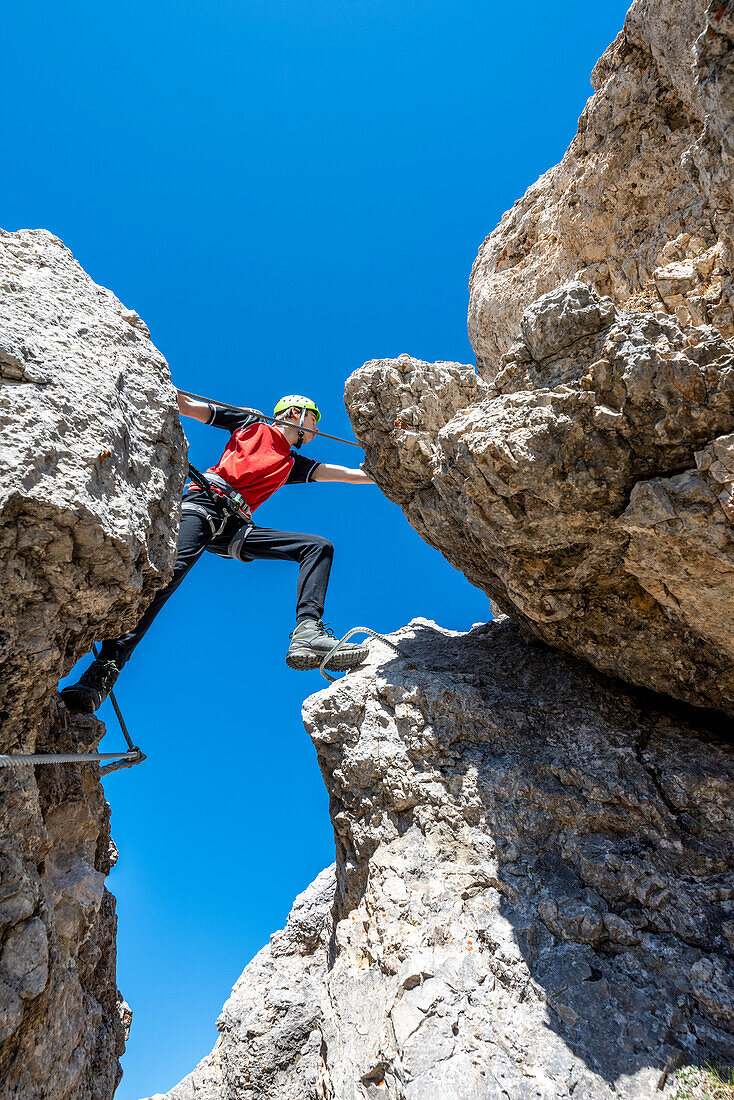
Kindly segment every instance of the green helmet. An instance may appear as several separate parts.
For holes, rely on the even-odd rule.
[[[281,398],[275,406],[273,415],[277,417],[282,413],[293,407],[299,408],[305,411],[311,411],[316,415],[317,424],[321,418],[321,414],[317,406],[311,399],[301,395],[288,395]]]

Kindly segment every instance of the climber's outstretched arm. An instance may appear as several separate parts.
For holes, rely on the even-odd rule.
[[[212,414],[211,406],[205,402],[196,400],[185,396],[179,392],[177,396],[178,398],[178,406],[180,414],[184,415],[204,423],[208,423]]]
[[[348,468],[343,466],[324,463],[320,463],[314,470],[311,480],[318,482],[341,482],[353,484],[374,484],[373,479],[361,469]]]

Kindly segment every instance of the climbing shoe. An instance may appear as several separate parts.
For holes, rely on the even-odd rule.
[[[59,694],[68,710],[77,713],[92,714],[99,708],[114,686],[120,671],[118,665],[112,660],[95,659],[83,674],[76,684],[65,687]]]
[[[337,641],[331,629],[324,625],[322,621],[310,618],[300,621],[290,636],[291,640],[286,659],[288,666],[297,670],[311,670],[317,668],[325,656],[335,646]],[[358,667],[368,656],[368,646],[345,643],[328,663],[326,667],[332,671],[347,671]]]

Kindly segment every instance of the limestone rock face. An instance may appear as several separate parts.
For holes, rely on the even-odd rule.
[[[732,653],[732,632],[726,621],[734,622],[733,530],[734,518],[734,434],[720,437],[695,455],[696,468],[670,478],[659,478],[636,485],[620,522],[630,536],[623,566],[662,607],[668,607],[692,634],[710,640],[717,651],[728,658]]]
[[[356,434],[365,447],[368,467],[388,496],[399,504],[419,534],[542,640],[584,657],[602,671],[694,703],[734,712],[734,635],[730,627],[734,586],[734,528],[731,432],[734,427],[734,353],[714,327],[683,328],[673,315],[620,310],[583,283],[573,281],[541,297],[523,313],[517,338],[492,383],[472,382],[472,368],[401,359],[368,363],[347,380],[346,401]]]
[[[425,539],[536,636],[586,658],[605,672],[695,703],[734,712],[734,647],[730,625],[734,571],[732,483],[726,457],[732,421],[732,261],[734,254],[734,18],[730,6],[693,0],[636,0],[623,30],[598,63],[592,78],[594,89],[564,160],[530,188],[484,242],[471,273],[469,331],[480,368],[475,397],[457,409],[469,389],[468,367],[422,364],[406,358],[368,363],[347,382],[346,401],[374,477]],[[445,386],[432,391],[435,372],[445,374]],[[389,376],[396,388],[380,389]]]
[[[514,338],[523,310],[537,298],[572,278],[585,282],[619,306],[644,302],[676,314],[683,323],[712,324],[728,339],[734,334],[732,269],[734,262],[734,133],[734,16],[729,5],[701,0],[635,0],[620,33],[596,65],[591,78],[595,92],[582,113],[576,135],[561,163],[546,173],[512,207],[482,245],[472,271],[470,285],[469,333],[483,377],[492,378]]]
[[[185,449],[168,368],[139,317],[89,278],[62,243],[46,231],[0,232],[0,583],[0,753],[86,751],[95,748],[105,729],[94,719],[71,718],[54,698],[58,679],[96,640],[129,628],[170,573],[174,557],[179,501],[185,473]],[[0,769],[0,1095],[5,1100],[110,1100],[118,1078],[127,1011],[115,988],[115,902],[103,884],[116,855],[109,836],[109,815],[95,763]]]
[[[117,857],[109,832],[109,811],[94,764],[39,766],[36,783],[31,769],[0,769],[0,925],[5,935],[0,960],[0,1094],[6,1100],[110,1100],[119,1079],[119,1057],[124,1052],[127,1024],[125,1007],[116,986],[116,922],[114,897],[105,889],[105,879]],[[70,716],[54,701],[47,719],[35,733],[38,752],[85,752],[95,750],[104,732],[104,725],[92,717]]]
[[[482,1100],[526,1097],[641,1100],[653,1095],[666,1066],[703,1057],[734,1058],[734,866],[734,751],[724,732],[643,693],[631,694],[574,659],[525,639],[517,625],[506,618],[459,636],[417,619],[396,638],[410,662],[373,648],[370,665],[307,700],[303,712],[328,786],[337,847],[336,891],[328,871],[298,900],[288,924],[246,969],[219,1021],[221,1035],[213,1054],[165,1100]]]
[[[527,191],[486,240],[472,269],[469,329],[481,377],[473,381],[471,366],[422,363],[407,356],[368,363],[347,381],[346,402],[357,435],[366,447],[369,471],[423,537],[538,638],[586,658],[602,671],[688,701],[734,713],[734,642],[730,627],[734,584],[734,512],[728,438],[734,429],[734,325],[732,279],[734,248],[734,16],[730,5],[692,0],[635,0],[620,34],[593,70],[594,89],[565,158]]]
[[[635,0],[621,32],[593,70],[591,97],[566,156],[518,200],[485,241],[472,269],[469,331],[481,374],[475,397],[459,411],[471,367],[454,367],[436,393],[443,409],[425,403],[435,374],[446,367],[400,359],[368,363],[348,381],[346,397],[354,427],[368,449],[370,471],[424,538],[536,636],[580,655],[604,671],[692,702],[734,711],[734,647],[730,630],[734,559],[731,473],[713,451],[732,431],[734,196],[734,16],[730,5],[692,0]],[[388,375],[396,382],[376,395]]]
[[[734,322],[733,305],[734,8],[717,0],[635,0],[622,31],[593,70],[594,91],[564,160],[530,188],[484,242],[471,274],[469,332],[479,365],[422,362],[407,355],[369,362],[347,381],[346,403],[372,475],[424,539],[513,616],[457,636],[418,619],[399,638],[408,660],[372,654],[369,665],[305,702],[304,715],[329,789],[337,849],[335,890],[322,878],[297,903],[287,929],[245,971],[223,1013],[215,1052],[165,1100],[562,1100],[634,1100],[673,1093],[668,1070],[682,1062],[734,1058],[734,756],[729,719],[681,706],[669,697],[734,714]],[[318,898],[311,921],[301,930],[303,898]],[[597,670],[659,693],[628,688]]]
[[[15,710],[23,715],[21,727],[46,704],[61,667],[66,672],[104,629],[129,630],[172,567],[184,470],[184,441],[166,362],[151,342],[146,325],[110,292],[94,283],[59,240],[45,231],[0,232],[0,469],[0,547],[2,551],[4,599],[0,608],[0,661],[5,662],[0,707],[5,723]]]
[[[469,334],[483,376],[491,377],[515,336],[519,316],[534,299],[572,278],[581,279],[620,306],[647,301],[695,324],[711,323],[729,339],[734,333],[732,270],[734,261],[734,137],[734,17],[728,5],[700,0],[635,0],[621,32],[597,64],[590,80],[595,90],[579,121],[579,130],[562,161],[534,183],[485,240],[471,270]]]

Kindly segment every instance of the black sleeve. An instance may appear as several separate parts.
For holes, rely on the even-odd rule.
[[[318,460],[308,459],[292,450],[291,452],[294,459],[294,464],[286,481],[286,484],[303,484],[311,481],[313,477],[313,473],[317,467],[321,464]]]
[[[243,408],[238,410],[226,409],[216,405],[210,404],[210,416],[206,423],[212,426],[224,429],[231,433],[239,429],[259,421],[260,417],[257,410]]]

